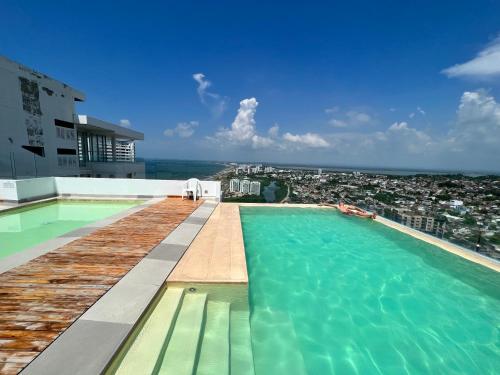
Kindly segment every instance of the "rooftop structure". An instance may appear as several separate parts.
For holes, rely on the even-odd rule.
[[[126,177],[131,178],[145,177],[144,163],[137,163],[135,159],[135,141],[145,139],[142,133],[84,115],[77,115],[75,102],[83,102],[86,98],[83,93],[44,74],[0,56],[0,144],[0,177],[19,178],[42,176]]]

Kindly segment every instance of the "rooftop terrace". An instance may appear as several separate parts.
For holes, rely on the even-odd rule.
[[[201,201],[196,202],[177,199],[167,199],[143,209],[114,223],[94,231],[94,232],[0,275],[0,297],[2,301],[0,309],[0,373],[5,374],[16,373],[23,368],[49,345],[91,306],[147,255],[198,207]]]

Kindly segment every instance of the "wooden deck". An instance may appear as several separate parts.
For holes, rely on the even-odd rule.
[[[201,202],[176,199],[167,199],[124,218],[87,236],[77,240],[0,275],[0,374],[14,374],[19,372],[128,272],[133,267],[188,216]]]
[[[168,283],[224,283],[247,284],[248,279],[244,245],[238,204],[226,203],[220,203],[170,275],[167,280]]]

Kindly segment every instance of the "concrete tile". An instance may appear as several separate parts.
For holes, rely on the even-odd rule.
[[[187,249],[189,247],[186,245],[180,245],[161,243],[153,249],[146,258],[149,259],[155,259],[166,260],[176,262],[180,259]]]
[[[207,219],[212,214],[213,210],[213,208],[200,206],[201,207],[194,211],[190,216],[191,217],[196,217],[203,218]]]
[[[68,243],[78,239],[78,237],[71,237],[59,237],[51,239],[27,249],[4,258],[0,260],[0,273],[5,272],[13,268],[17,267],[51,251],[63,246]]]
[[[216,202],[207,202],[207,201],[203,203],[202,207],[205,207],[214,208],[220,203]]]
[[[86,226],[84,227],[78,228],[74,230],[60,236],[61,237],[82,237],[87,235],[100,228],[93,226]]]
[[[114,353],[132,328],[132,325],[126,324],[107,323],[84,320],[78,320],[69,328],[51,345],[45,350],[21,372],[25,375],[93,375],[101,373]]]
[[[200,230],[202,226],[197,224],[182,223],[161,242],[164,243],[188,246],[193,240],[197,234]]]
[[[104,322],[128,324],[134,324],[157,292],[159,286],[144,284],[134,284],[130,282],[126,282],[122,279],[102,297],[88,310],[82,315],[81,319],[92,320]]]
[[[162,286],[167,277],[176,264],[176,261],[144,258],[131,270],[125,275],[121,282],[123,284],[131,284],[136,285],[140,284]]]
[[[207,218],[190,216],[183,222],[185,223],[203,225],[207,220]]]

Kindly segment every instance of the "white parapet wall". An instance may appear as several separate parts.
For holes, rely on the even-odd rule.
[[[0,180],[0,201],[19,202],[31,201],[52,196],[80,196],[113,197],[147,197],[180,196],[185,185],[185,180],[158,180],[136,179],[92,178],[70,177],[46,177],[21,180]],[[221,181],[200,181],[202,197],[219,200],[221,196]]]

